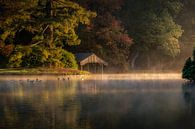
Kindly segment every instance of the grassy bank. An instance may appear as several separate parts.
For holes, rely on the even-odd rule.
[[[86,71],[82,71],[73,69],[57,68],[16,68],[12,69],[0,69],[0,75],[79,75],[88,74],[90,73]]]

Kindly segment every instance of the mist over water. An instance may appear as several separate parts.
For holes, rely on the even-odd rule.
[[[84,75],[63,76],[58,75],[60,76],[53,75],[55,76],[49,75],[48,76],[42,75],[38,76],[34,75],[26,75],[14,76],[12,75],[0,76],[0,80],[15,81],[13,80],[20,81],[34,80],[39,79],[44,81],[53,80],[60,80],[60,79],[65,81],[66,80],[161,80],[165,79],[168,80],[181,79],[181,74],[179,73],[139,73],[121,74],[103,74],[104,73],[100,74]]]
[[[106,75],[87,76],[89,77],[82,76],[74,77],[70,76],[69,79],[64,76],[43,76],[38,78],[37,76],[24,77],[18,76],[12,76],[4,78],[0,76],[0,128],[5,129],[194,129],[195,125],[193,121],[195,120],[195,88],[181,79],[179,74],[123,74],[119,75]]]

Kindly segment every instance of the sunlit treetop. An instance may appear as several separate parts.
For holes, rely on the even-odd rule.
[[[9,60],[10,64],[14,64],[13,67],[20,67],[22,63],[24,66],[31,64],[37,61],[36,65],[45,66],[51,66],[53,65],[59,67],[69,65],[71,61],[67,62],[67,59],[71,59],[74,60],[74,56],[67,53],[64,49],[64,45],[79,45],[80,41],[76,33],[77,29],[80,24],[90,24],[91,19],[96,16],[96,13],[88,11],[77,4],[68,0],[36,0],[30,1],[32,0],[18,1],[20,0],[12,2],[18,6],[13,8],[12,7],[13,4],[5,3],[1,3],[4,4],[2,8],[8,15],[1,20],[0,29],[1,29],[0,40],[5,44],[20,44],[25,45],[25,43],[18,42],[17,37],[21,32],[25,31],[25,33],[31,33],[31,39],[26,46],[16,46],[12,55],[11,55]],[[34,62],[30,62],[24,63],[28,59],[34,60]],[[9,14],[9,9],[14,12],[15,15]]]
[[[20,6],[22,7],[26,4],[27,7],[21,9],[17,9],[17,13],[16,14],[9,17],[2,23],[0,27],[4,30],[4,34],[0,36],[3,41],[9,36],[14,36],[16,32],[25,29],[37,35],[33,38],[34,42],[40,41],[44,39],[44,42],[47,34],[46,33],[50,26],[54,27],[53,28],[53,36],[55,42],[58,42],[65,41],[63,42],[69,45],[75,45],[80,43],[80,41],[77,36],[75,31],[75,27],[76,29],[80,23],[84,24],[88,24],[90,23],[90,19],[94,17],[95,13],[88,11],[81,7],[77,4],[69,1],[55,0],[49,1],[51,0],[40,1],[34,2],[37,0],[35,0],[31,6],[28,6],[28,0],[24,1],[26,2],[19,2],[23,4]],[[50,1],[52,5],[48,5]]]

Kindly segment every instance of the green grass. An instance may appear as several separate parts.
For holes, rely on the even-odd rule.
[[[82,71],[73,69],[57,68],[11,68],[13,69],[9,68],[11,69],[0,69],[0,75],[79,75],[88,74],[90,73],[86,71]]]

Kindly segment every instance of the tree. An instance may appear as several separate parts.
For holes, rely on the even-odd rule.
[[[174,1],[170,0],[146,0],[148,1],[142,0],[126,0],[125,6],[122,11],[123,22],[127,28],[129,35],[131,35],[134,41],[134,45],[132,47],[131,52],[131,56],[132,70],[137,63],[143,64],[143,62],[147,62],[146,68],[156,67],[155,66],[159,61],[163,61],[165,59],[172,59],[176,57],[180,52],[180,46],[178,40],[182,34],[182,30],[180,25],[176,24],[175,19],[176,16],[182,7],[181,3],[175,0]]]
[[[123,4],[122,0],[88,0],[82,1],[84,0],[80,1],[79,1],[82,5],[88,9],[96,12],[97,16],[93,21],[92,25],[88,26],[86,29],[82,29],[79,34],[80,38],[81,37],[82,41],[81,45],[78,47],[76,51],[90,51],[95,53],[101,57],[108,62],[110,68],[114,71],[128,71],[129,69],[128,57],[129,53],[129,49],[132,44],[132,40],[127,33],[123,25],[123,24],[117,15],[116,15],[120,10]]]
[[[85,9],[81,7],[77,4],[68,0],[35,0],[31,6],[20,9],[16,9],[16,13],[5,18],[5,19],[0,25],[2,32],[0,36],[1,41],[7,44],[19,44],[19,46],[16,46],[11,56],[10,57],[9,66],[16,67],[27,66],[31,65],[32,66],[36,66],[38,65],[45,66],[62,67],[67,66],[66,64],[70,59],[64,57],[72,57],[72,56],[63,56],[69,53],[64,50],[64,45],[78,45],[80,42],[77,35],[75,30],[77,29],[80,24],[89,24],[91,19],[96,16],[96,14]],[[31,33],[32,36],[30,41],[30,45],[25,45],[25,47],[23,43],[18,43],[17,37],[18,33],[22,33],[20,32],[25,31]],[[37,64],[32,63],[28,63],[28,62],[24,60],[28,58],[32,58]],[[32,52],[25,51],[27,47]],[[24,6],[27,2],[24,2]]]
[[[195,81],[195,48],[193,51],[193,61],[190,56],[186,61],[182,71],[182,78],[187,79],[191,81]]]
[[[182,71],[182,78],[189,79],[190,81],[191,77],[191,71],[190,73],[191,69],[190,71],[192,65],[192,61],[190,57],[186,60],[186,61]]]

